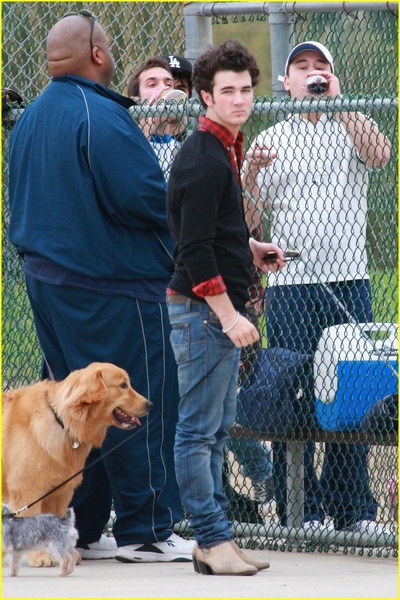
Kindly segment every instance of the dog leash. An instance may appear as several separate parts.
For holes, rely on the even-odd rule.
[[[100,461],[106,456],[121,446],[137,434],[138,434],[140,430],[135,431],[115,446],[109,450],[77,472],[55,487],[38,498],[34,501],[27,505],[7,515],[3,515],[6,517],[16,517],[22,512],[28,509],[36,504],[51,494],[59,489],[64,485],[79,475],[83,473]],[[156,420],[154,419],[148,423],[148,425],[152,424]]]
[[[367,335],[361,325],[347,309],[329,286],[318,277],[318,285],[330,296],[336,307],[343,311],[347,318],[349,323],[357,328],[361,336],[366,341],[370,344],[374,353],[381,356],[388,367],[391,370],[392,374],[399,378],[399,374],[391,363],[388,356],[387,349],[379,348],[377,347],[375,342]],[[315,277],[315,272],[313,268],[310,268],[309,261],[306,261],[300,254],[298,258],[304,265],[307,272]],[[257,204],[247,190],[244,189],[244,193],[248,199],[252,201],[262,216],[265,210],[260,210]],[[288,240],[283,237],[284,241],[288,244]],[[263,299],[265,302],[265,289],[264,291]]]
[[[330,296],[337,308],[343,311],[347,318],[349,323],[355,326],[364,340],[368,342],[372,348],[373,352],[381,357],[394,375],[399,379],[399,374],[389,360],[387,349],[378,348],[376,344],[365,332],[361,325],[348,310],[327,284],[319,279],[318,283],[325,292],[326,294]],[[307,271],[315,276],[314,269],[310,269],[307,261],[300,256],[300,259],[304,264]]]
[[[110,454],[136,435],[141,431],[137,430],[115,446],[90,463],[70,477],[47,492],[29,504],[11,513],[3,516],[8,517],[17,517],[22,512],[30,508],[48,496],[79,475],[83,473],[100,461],[105,457]],[[223,360],[230,350],[229,348],[214,366],[182,397],[184,397],[190,392],[191,392],[210,375]],[[44,360],[49,371],[50,378],[55,381],[53,372],[44,354]],[[156,420],[154,419],[149,421],[148,425],[152,424]]]

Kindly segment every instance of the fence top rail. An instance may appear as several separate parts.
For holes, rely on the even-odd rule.
[[[273,100],[269,102],[256,101],[253,105],[253,114],[264,114],[267,112],[277,112],[281,111],[288,112],[325,112],[342,110],[347,111],[364,111],[373,109],[394,110],[398,110],[398,99],[393,98],[347,99],[339,96],[333,99],[313,101],[283,100]]]
[[[378,109],[390,111],[397,111],[398,107],[398,99],[392,98],[350,99],[346,99],[342,97],[328,100],[309,101],[271,100],[266,101],[256,100],[253,104],[252,115],[263,115],[281,112],[288,113],[311,112],[324,112],[344,110],[345,111],[368,111],[372,109]],[[130,107],[129,111],[133,117],[177,115],[184,116],[198,116],[201,111],[201,106],[198,100],[192,99],[186,102],[188,106],[184,106],[183,103],[176,104],[172,104],[167,107],[163,106],[140,104]],[[3,115],[3,125],[13,125],[25,109],[23,108],[12,108]]]
[[[287,113],[298,112],[325,112],[342,110],[347,111],[367,111],[373,109],[378,109],[392,111],[397,111],[398,107],[398,98],[392,98],[348,99],[341,97],[332,99],[313,101],[292,101],[287,99],[279,100],[256,100],[253,104],[252,114],[259,115],[283,111]],[[172,114],[189,114],[194,116],[200,113],[201,106],[197,99],[192,99],[187,102],[188,106],[186,108],[180,104],[171,104],[168,108],[155,105],[148,105],[144,104],[131,107],[129,110],[133,116],[154,115],[158,116]]]
[[[193,2],[185,4],[184,11],[184,16],[208,16],[206,17],[252,14],[258,14],[267,15],[271,12],[280,12],[294,15],[307,12],[344,12],[351,13],[359,11],[387,11],[397,14],[398,8],[398,2],[284,2],[280,3],[272,2],[209,2],[205,3]]]

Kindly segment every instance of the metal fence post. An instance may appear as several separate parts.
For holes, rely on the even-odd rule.
[[[303,526],[304,514],[304,457],[305,443],[298,441],[289,441],[286,445],[287,488],[287,506],[286,510],[287,518],[287,528],[293,527],[300,528]]]
[[[286,94],[282,81],[277,78],[285,75],[285,66],[287,57],[292,47],[290,40],[293,30],[294,16],[286,12],[282,3],[269,2],[268,10],[270,29],[272,78],[273,95],[278,98],[283,98]],[[287,442],[286,449],[287,483],[287,527],[301,527],[304,519],[304,442]]]
[[[290,40],[293,30],[294,16],[285,11],[284,4],[280,3],[270,2],[268,5],[268,10],[270,30],[271,56],[272,76],[272,85],[273,95],[280,99],[286,94],[282,82],[277,79],[279,75],[283,76],[287,57],[292,47]]]
[[[185,5],[184,10],[184,23],[186,44],[185,57],[193,64],[196,58],[206,49],[208,45],[212,45],[213,41],[212,34],[212,21],[210,17],[203,14],[203,3],[192,2]],[[188,121],[188,129],[191,130],[195,128],[198,120],[193,114],[189,114]],[[193,97],[197,97],[197,93],[193,89]]]
[[[186,45],[185,57],[189,59],[192,63],[213,41],[212,36],[212,22],[210,17],[204,16],[203,10],[203,3],[190,2],[184,8],[184,21]]]

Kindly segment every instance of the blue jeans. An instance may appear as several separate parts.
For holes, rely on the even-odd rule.
[[[242,472],[245,477],[250,477],[253,483],[258,483],[272,478],[273,464],[270,454],[270,450],[260,442],[251,437],[232,435],[228,441],[227,448],[233,452],[238,462],[242,468]]]
[[[336,529],[342,529],[361,519],[372,519],[376,518],[377,504],[369,488],[368,459],[369,445],[326,444],[323,468],[321,478],[317,478],[314,467],[314,443],[306,443],[304,458],[305,477],[304,482],[305,499],[304,522],[314,519],[323,520],[325,514],[333,517]],[[266,290],[267,337],[269,346],[277,346],[294,350],[301,353],[314,354],[324,328],[348,322],[348,318],[343,310],[323,287],[317,284],[286,286],[275,286]],[[370,283],[367,279],[327,284],[335,296],[358,322],[371,322],[373,318]],[[275,490],[278,514],[282,524],[286,525],[286,443],[275,442],[273,446]],[[311,405],[314,401],[312,376],[303,392]]]
[[[180,397],[179,412],[175,443],[175,468],[183,506],[193,529],[199,547],[212,547],[232,539],[231,524],[226,513],[228,501],[223,491],[222,480],[223,451],[229,437],[229,431],[235,421],[239,357],[241,352],[223,332],[218,318],[208,305],[192,303],[189,298],[186,304],[167,303],[172,329],[170,340],[178,367],[178,376]]]

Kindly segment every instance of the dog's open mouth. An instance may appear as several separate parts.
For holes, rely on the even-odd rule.
[[[116,421],[124,428],[131,429],[141,424],[140,420],[135,416],[131,416],[118,407],[112,413]]]

